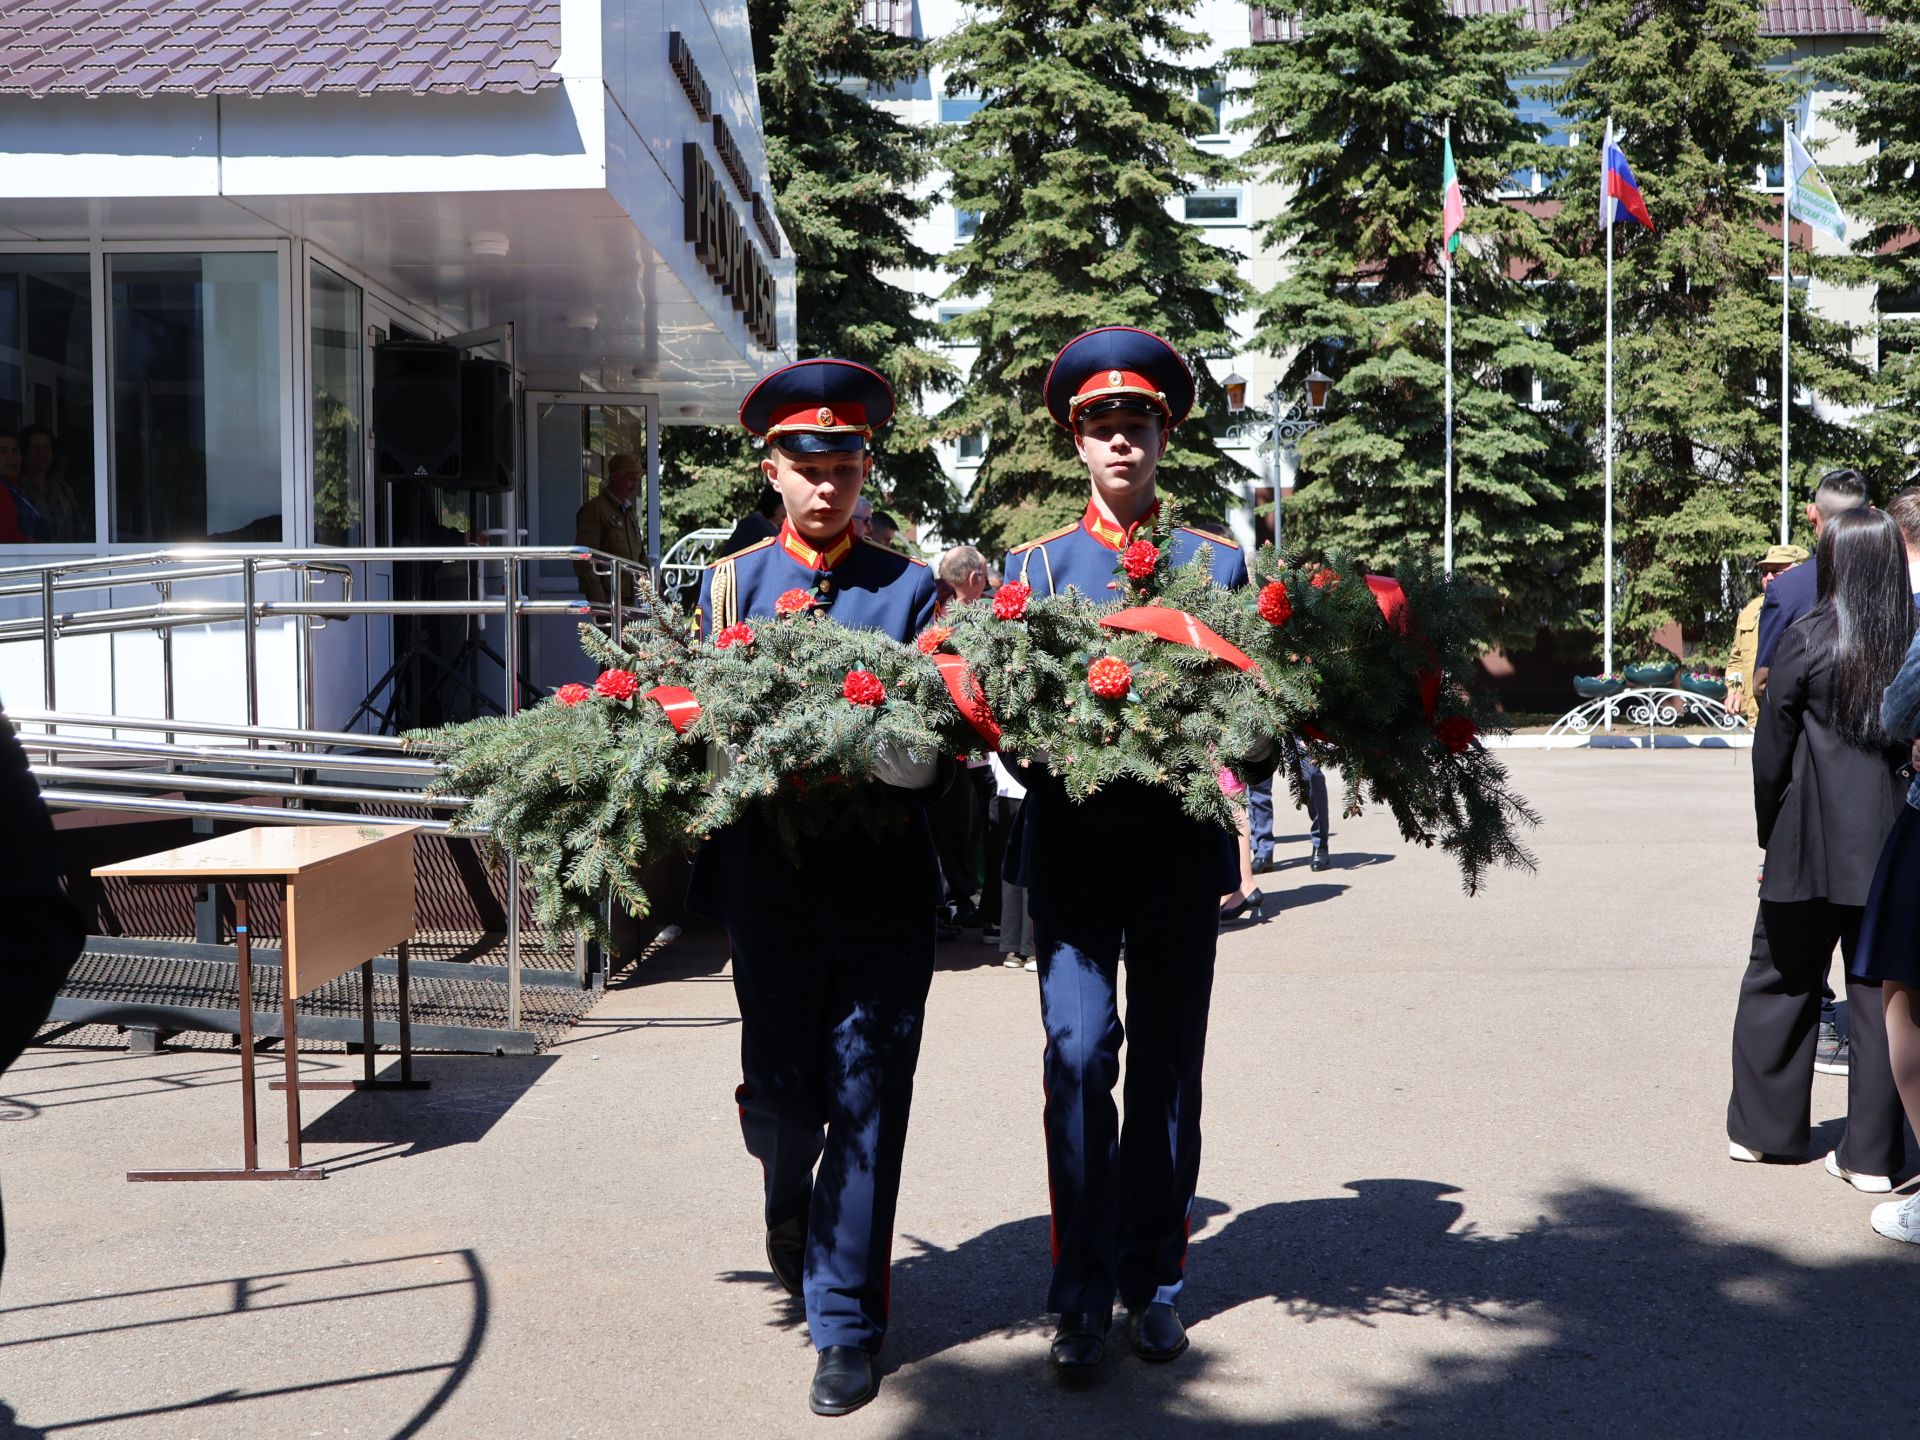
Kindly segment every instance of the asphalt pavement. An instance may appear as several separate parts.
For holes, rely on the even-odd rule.
[[[1754,905],[1755,858],[1745,751],[1509,751],[1506,761],[1541,813],[1537,875],[1502,873],[1469,899],[1444,854],[1406,845],[1383,810],[1335,821],[1332,869],[1309,872],[1303,815],[1287,809],[1265,921],[1222,937],[1206,1073],[1205,1147],[1185,1297],[1192,1351],[1162,1367],[1116,1352],[1090,1389],[1062,1392],[1046,1371],[1047,1230],[1036,981],[973,938],[944,947],[932,994],[900,1206],[883,1389],[863,1412],[829,1422],[804,1408],[812,1357],[798,1309],[771,1285],[758,1226],[758,1168],[741,1147],[734,1110],[738,1025],[720,936],[693,930],[611,994],[552,1052],[533,1058],[425,1057],[430,1092],[307,1097],[307,1156],[333,1169],[320,1183],[128,1184],[127,1168],[233,1164],[238,1146],[237,1064],[230,1053],[34,1049],[0,1083],[0,1148],[9,1253],[0,1302],[0,1436],[126,1437],[1102,1436],[1910,1435],[1920,1412],[1920,1253],[1871,1233],[1868,1199],[1825,1174],[1817,1160],[1839,1136],[1845,1080],[1815,1077],[1816,1148],[1808,1164],[1747,1166],[1725,1158],[1729,1028]],[[1151,885],[1152,836],[1115,837],[1116,884]],[[261,1089],[263,1153],[277,1153],[279,1098]],[[828,923],[859,896],[854,876],[805,923]],[[315,1076],[358,1063],[320,1055]]]

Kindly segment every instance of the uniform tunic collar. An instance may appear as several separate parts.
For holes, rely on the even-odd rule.
[[[1140,528],[1150,524],[1160,509],[1157,499],[1147,513],[1139,520],[1122,530],[1103,514],[1093,502],[1089,501],[1081,519],[1081,527],[1107,549],[1117,552],[1130,542]]]
[[[852,550],[854,539],[850,527],[821,549],[817,549],[791,526],[791,521],[783,522],[779,537],[780,546],[790,556],[804,566],[815,571],[829,571],[839,564]]]

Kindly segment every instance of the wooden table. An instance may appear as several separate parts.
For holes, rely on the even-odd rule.
[[[414,932],[414,825],[260,826],[93,870],[93,874],[141,880],[225,883],[233,893],[237,955],[244,1167],[237,1169],[130,1171],[128,1180],[323,1179],[327,1171],[301,1163],[299,1090],[303,1089],[381,1088],[422,1090],[429,1083],[412,1079],[408,982],[408,943]],[[282,973],[285,1080],[274,1085],[287,1093],[288,1168],[262,1168],[258,1162],[255,1104],[254,1029],[248,884],[273,883],[283,887]],[[361,971],[365,1075],[359,1081],[301,1082],[298,1075],[295,1000],[358,966]],[[377,1081],[374,1074],[373,957],[397,946],[401,1078]]]

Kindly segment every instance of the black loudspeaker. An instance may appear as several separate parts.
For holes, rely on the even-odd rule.
[[[510,368],[502,361],[476,357],[461,362],[461,472],[457,485],[464,490],[502,492],[511,490],[515,484],[513,406]]]
[[[383,480],[416,479],[443,486],[457,484],[462,472],[462,364],[460,352],[451,346],[421,341],[390,341],[375,347],[373,411],[376,474]]]

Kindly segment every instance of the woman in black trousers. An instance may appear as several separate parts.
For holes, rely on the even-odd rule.
[[[1880,983],[1852,973],[1865,905],[1883,844],[1904,801],[1901,775],[1909,747],[1880,727],[1881,701],[1915,631],[1915,615],[1900,530],[1882,511],[1864,508],[1835,517],[1822,533],[1817,556],[1818,605],[1786,632],[1775,653],[1752,754],[1758,839],[1766,853],[1760,896],[1768,955],[1751,960],[1742,984],[1733,1038],[1733,1089],[1728,1111],[1729,1154],[1736,1160],[1801,1157],[1809,1142],[1811,1084],[1823,977],[1837,942],[1847,962],[1852,1047],[1846,1133],[1826,1162],[1829,1172],[1870,1193],[1885,1192],[1904,1161],[1900,1105],[1889,1064]]]

